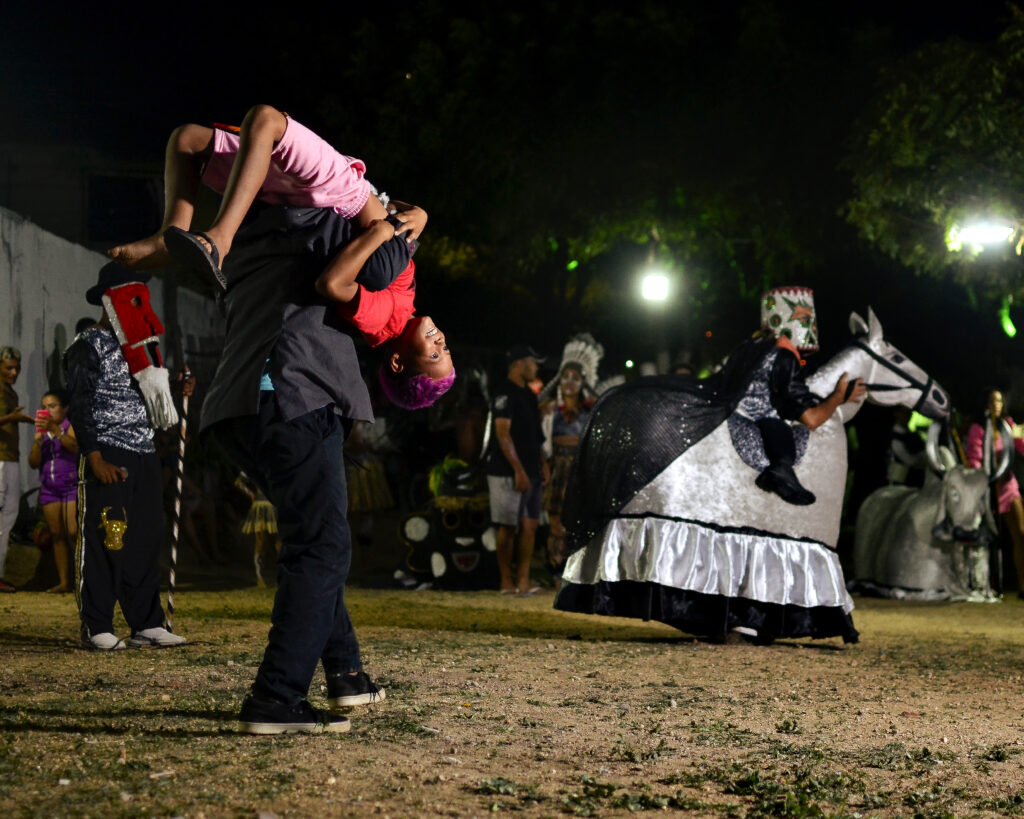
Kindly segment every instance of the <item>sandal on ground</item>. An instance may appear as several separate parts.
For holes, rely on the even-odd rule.
[[[215,244],[206,233],[199,231],[187,231],[172,225],[165,230],[164,239],[168,252],[173,260],[186,267],[199,273],[212,275],[223,289],[227,290],[227,281],[219,266],[220,254]],[[204,241],[209,245],[210,250],[204,245]]]
[[[534,596],[541,592],[542,588],[538,586],[533,586],[523,591],[519,592],[518,596],[523,597],[527,597]]]
[[[514,595],[518,594],[518,588],[500,588],[500,594],[505,595]]]

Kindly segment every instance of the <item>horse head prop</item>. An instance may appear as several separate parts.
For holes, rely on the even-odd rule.
[[[808,380],[812,392],[826,396],[843,372],[847,372],[851,380],[861,378],[868,390],[866,400],[882,406],[904,406],[932,419],[943,419],[950,413],[949,396],[920,366],[911,361],[884,337],[881,323],[869,306],[866,321],[856,312],[850,314],[849,326],[853,337],[850,343],[817,370]],[[859,404],[847,403],[840,407],[839,411],[843,424],[852,419],[859,408]]]

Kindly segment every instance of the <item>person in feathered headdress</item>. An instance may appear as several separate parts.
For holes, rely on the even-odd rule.
[[[545,434],[546,446],[549,450],[551,478],[544,490],[543,505],[549,516],[548,562],[552,571],[560,575],[567,559],[566,532],[561,521],[561,512],[571,467],[580,438],[589,420],[591,407],[596,399],[596,389],[598,368],[604,349],[589,333],[576,335],[566,343],[557,375],[542,390],[539,397],[542,407],[542,424]]]

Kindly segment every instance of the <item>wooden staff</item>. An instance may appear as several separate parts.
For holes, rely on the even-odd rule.
[[[167,599],[166,628],[169,632],[173,632],[174,603],[173,599],[176,582],[177,551],[180,533],[180,516],[183,490],[184,464],[189,396],[183,391],[181,416],[179,430],[179,440],[176,475],[176,487],[174,500],[172,534],[170,549],[169,582]],[[186,363],[182,370],[182,379],[183,387],[190,377],[190,371]]]

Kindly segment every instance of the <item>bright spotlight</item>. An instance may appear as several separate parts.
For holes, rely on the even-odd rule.
[[[669,289],[669,282],[668,277],[662,274],[652,273],[644,276],[642,280],[641,294],[644,300],[660,302],[667,300]]]
[[[634,363],[632,359],[625,361],[625,366],[627,369],[631,369],[634,367]]]
[[[947,237],[947,247],[952,251],[958,251],[965,245],[978,248],[1010,241],[1016,229],[1011,225],[989,222],[971,224],[964,227],[954,226]]]
[[[984,245],[1009,241],[1013,234],[1013,226],[988,223],[966,226],[961,232],[961,239],[965,242]]]

